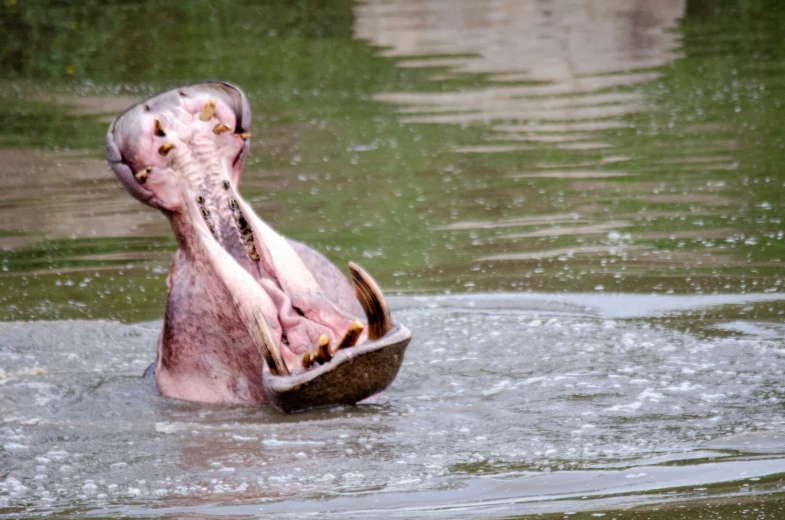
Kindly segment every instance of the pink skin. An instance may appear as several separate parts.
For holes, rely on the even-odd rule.
[[[264,364],[253,338],[254,312],[261,312],[290,371],[298,372],[303,354],[313,352],[321,334],[327,334],[333,345],[340,341],[361,311],[344,276],[321,255],[301,244],[286,240],[257,216],[236,190],[248,150],[248,140],[241,134],[249,129],[250,115],[243,94],[229,84],[215,83],[196,85],[164,93],[130,109],[115,120],[107,137],[107,158],[126,189],[138,199],[161,210],[169,219],[179,245],[167,283],[170,290],[163,329],[159,340],[155,382],[162,395],[193,401],[250,404],[267,402],[262,386]],[[248,251],[230,202],[235,201],[253,236],[255,256]],[[215,102],[215,110],[203,112],[209,102]],[[216,133],[222,124],[229,130]],[[367,337],[364,331],[358,344]]]

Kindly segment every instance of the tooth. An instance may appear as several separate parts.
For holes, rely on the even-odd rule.
[[[135,173],[134,176],[136,179],[140,184],[144,184],[145,183],[148,176],[151,172],[152,168],[148,166],[148,167],[145,168]]]
[[[166,143],[159,147],[158,152],[161,156],[166,156],[175,146],[170,143]]]
[[[161,137],[165,137],[167,135],[166,134],[161,125],[160,121],[157,118],[155,121],[155,132],[157,136]]]
[[[249,139],[250,135],[250,133],[245,132],[243,133],[239,133],[233,134],[233,135],[242,139],[245,140]]]
[[[289,375],[288,369],[281,356],[280,352],[264,316],[261,311],[257,309],[253,312],[253,317],[255,325],[252,330],[253,339],[261,353],[271,373],[275,375]]]
[[[206,121],[210,120],[213,116],[215,111],[216,105],[215,100],[210,99],[204,106],[200,115],[200,121]]]
[[[332,354],[330,348],[330,339],[326,334],[322,334],[319,339],[317,349],[316,358],[319,362],[324,363],[328,362],[332,359]]]
[[[383,337],[392,327],[392,321],[389,310],[385,301],[382,293],[378,286],[371,276],[355,263],[349,262],[349,268],[357,297],[366,315],[368,323],[368,339],[374,340]]]
[[[213,130],[214,134],[219,135],[232,129],[229,126],[224,123],[219,123],[219,124],[215,126]]]
[[[355,345],[364,327],[362,323],[358,321],[354,321],[350,326],[343,338],[338,344],[336,351],[342,349],[351,347]]]
[[[313,364],[310,353],[306,352],[303,357],[302,360],[302,367],[307,369],[308,368]]]

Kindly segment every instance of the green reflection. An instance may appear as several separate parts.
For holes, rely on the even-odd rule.
[[[591,140],[608,144],[610,148],[572,149],[542,144],[504,153],[456,153],[460,147],[494,144],[488,125],[406,123],[397,106],[373,99],[384,92],[458,93],[498,86],[481,73],[443,75],[447,68],[403,68],[363,41],[354,40],[352,2],[119,2],[6,2],[0,5],[0,29],[8,36],[0,41],[0,141],[3,153],[44,153],[52,162],[65,153],[100,161],[107,120],[135,99],[175,85],[212,77],[229,79],[245,89],[254,107],[253,147],[241,189],[262,216],[284,233],[319,248],[340,265],[357,259],[390,291],[617,291],[681,293],[780,291],[784,242],[782,220],[785,215],[785,175],[781,171],[785,129],[777,111],[783,98],[785,52],[779,35],[785,7],[775,2],[690,2],[680,28],[682,58],[661,69],[662,78],[636,86],[607,87],[591,94],[642,93],[652,109],[598,120],[621,123],[591,132]],[[141,315],[160,316],[165,288],[148,282],[148,273],[161,280],[174,245],[163,223],[152,237],[135,235],[136,213],[127,213],[128,227],[74,241],[62,229],[7,224],[0,232],[27,241],[4,241],[2,281],[9,294],[0,309],[0,319],[85,316],[136,319],[123,302],[99,301],[98,293],[67,294],[64,288],[29,281],[61,272],[124,271],[124,276],[157,295]],[[38,196],[14,192],[16,170],[0,171],[0,183],[10,186],[10,198],[0,202],[3,215],[48,211],[55,222],[83,202],[81,191],[62,182]],[[571,179],[568,175],[590,168],[625,176]],[[96,193],[122,200],[128,197],[107,181]],[[37,299],[56,302],[58,311],[32,310]],[[532,172],[562,172],[562,177],[525,176]],[[107,168],[94,174],[111,179]],[[519,223],[530,216],[544,220]],[[65,203],[44,205],[48,198]],[[475,227],[454,226],[478,221]]]

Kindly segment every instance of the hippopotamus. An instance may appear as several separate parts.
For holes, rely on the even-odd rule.
[[[162,212],[169,221],[178,245],[166,282],[169,292],[154,365],[155,384],[162,395],[189,401],[246,405],[272,404],[286,412],[331,405],[356,403],[385,389],[397,375],[412,333],[393,319],[380,289],[372,277],[359,266],[350,262],[351,284],[337,267],[314,249],[279,234],[255,213],[237,190],[249,150],[251,117],[250,105],[241,89],[227,82],[207,82],[175,88],[134,105],[113,120],[106,136],[106,158],[118,179],[134,198]]]

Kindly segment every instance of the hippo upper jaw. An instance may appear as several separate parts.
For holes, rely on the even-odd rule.
[[[207,83],[171,90],[130,108],[112,123],[107,136],[107,159],[126,189],[140,201],[162,210],[169,219],[179,245],[167,283],[169,291],[163,331],[159,340],[156,382],[163,395],[196,401],[250,404],[269,402],[274,389],[264,389],[263,378],[264,365],[275,376],[284,377],[330,363],[334,352],[373,339],[375,347],[364,349],[363,360],[385,350],[385,335],[394,327],[382,295],[374,281],[360,267],[351,265],[353,287],[368,318],[367,328],[358,319],[359,309],[351,287],[342,274],[323,257],[306,246],[287,240],[263,222],[239,194],[237,187],[248,150],[250,111],[242,91],[227,83]],[[312,401],[317,405],[360,400],[379,390],[379,381],[391,379],[389,367],[384,374],[369,374],[366,366],[358,376],[376,382],[346,396],[336,391],[334,378],[311,378],[317,381],[333,381],[319,390],[329,397]],[[344,378],[352,376],[353,356],[342,356],[341,369]],[[300,409],[302,405],[288,407],[273,399],[282,409]],[[401,349],[400,333],[393,342]]]

